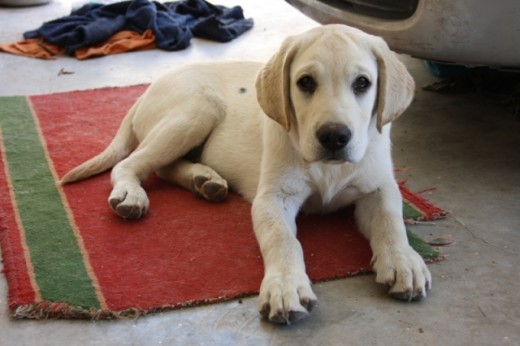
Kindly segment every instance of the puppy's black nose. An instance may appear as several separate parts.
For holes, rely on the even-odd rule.
[[[334,151],[343,149],[347,145],[351,138],[352,134],[349,128],[345,125],[337,123],[327,123],[319,128],[316,134],[318,140],[322,146],[326,149],[330,151]]]

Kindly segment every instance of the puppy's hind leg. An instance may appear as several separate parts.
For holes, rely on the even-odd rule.
[[[137,149],[113,168],[111,178],[113,189],[110,195],[109,200],[111,206],[117,214],[124,218],[136,219],[145,215],[149,206],[149,201],[145,191],[141,186],[141,182],[148,177],[150,173],[168,165],[178,160],[195,147],[199,146],[208,136],[218,122],[218,117],[199,113],[188,117],[178,116],[166,117],[153,128],[139,145]],[[203,119],[194,119],[201,116]]]
[[[188,160],[182,159],[160,169],[155,173],[162,179],[170,182],[192,191],[196,195],[210,201],[218,202],[223,200],[227,196],[228,188],[227,181],[211,168],[199,163],[194,163]]]

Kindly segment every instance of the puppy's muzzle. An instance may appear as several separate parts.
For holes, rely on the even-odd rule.
[[[328,162],[334,162],[341,163],[349,160],[346,148],[352,137],[352,132],[346,125],[339,123],[326,123],[319,128],[316,132],[316,136],[321,146],[320,160]]]
[[[346,125],[338,123],[327,123],[319,128],[316,134],[319,142],[326,151],[332,152],[344,149],[350,140],[352,135],[351,131]]]

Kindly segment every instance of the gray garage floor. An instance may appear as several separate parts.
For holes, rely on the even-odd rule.
[[[452,213],[447,219],[427,225],[416,225],[412,229],[427,239],[449,234],[455,238],[455,245],[441,249],[448,259],[430,267],[434,278],[433,290],[427,299],[419,303],[406,304],[391,300],[370,275],[315,285],[320,304],[310,317],[300,323],[285,327],[276,326],[260,320],[256,309],[255,298],[153,315],[136,320],[101,322],[77,321],[15,321],[10,319],[7,307],[5,277],[0,277],[0,345],[203,345],[450,345],[520,345],[520,257],[517,250],[520,245],[520,120],[511,115],[510,108],[495,105],[476,94],[448,95],[425,92],[419,87],[434,80],[425,70],[420,60],[402,57],[419,85],[415,100],[405,115],[395,122],[393,129],[395,166],[407,168],[399,177],[408,180],[411,188],[417,190],[436,188],[425,196]],[[246,14],[255,18],[255,28],[232,43],[220,44],[197,40],[185,51],[168,53],[157,50],[113,56],[81,62],[68,58],[45,61],[0,54],[0,95],[36,94],[149,82],[168,69],[181,63],[200,60],[243,59],[266,60],[285,36],[301,32],[316,25],[281,0],[241,1]],[[56,0],[47,6],[23,9],[0,9],[0,42],[18,41],[22,32],[37,27],[44,21],[69,13],[71,4]],[[217,4],[234,5],[240,1],[218,0]],[[61,68],[74,74],[59,74]]]

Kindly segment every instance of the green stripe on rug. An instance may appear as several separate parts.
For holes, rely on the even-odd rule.
[[[407,228],[407,233],[408,241],[411,247],[421,255],[424,260],[433,260],[439,257],[439,252],[427,244],[417,235],[408,229]],[[404,201],[403,202],[403,217],[406,219],[411,219],[416,220],[423,216],[418,210],[411,205]]]
[[[440,255],[438,251],[431,247],[427,244],[417,235],[411,231],[407,229],[407,233],[408,241],[411,247],[421,255],[424,260],[433,260],[437,259]]]
[[[34,268],[36,281],[44,301],[65,301],[73,305],[88,307],[100,307],[94,287],[85,267],[80,249],[50,169],[31,110],[25,97],[5,97],[0,110],[0,125],[2,130],[10,178],[22,224],[25,230],[26,240]]]
[[[406,219],[418,219],[423,216],[418,210],[404,201],[403,202],[403,217]]]

